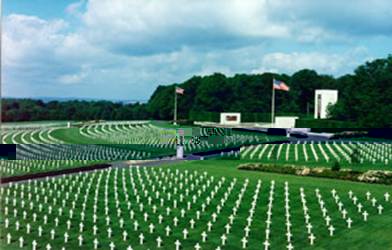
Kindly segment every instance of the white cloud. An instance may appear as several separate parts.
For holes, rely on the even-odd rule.
[[[203,75],[220,72],[230,75],[238,73],[259,73],[270,71],[289,74],[304,68],[310,68],[325,73],[338,75],[349,72],[370,57],[371,52],[360,46],[365,43],[373,52],[371,45],[386,46],[366,39],[369,34],[365,32],[363,40],[357,41],[350,35],[359,33],[355,29],[372,30],[371,34],[384,34],[392,26],[385,19],[391,12],[385,1],[375,0],[371,10],[367,13],[364,0],[339,2],[332,0],[328,1],[242,0],[199,0],[195,1],[179,0],[80,0],[70,4],[66,9],[68,23],[63,20],[45,20],[39,17],[14,14],[4,17],[3,31],[4,94],[13,95],[19,94],[85,96],[119,98],[147,98],[157,85],[183,81],[195,74]]]
[[[81,16],[82,12],[82,7],[84,6],[85,2],[85,0],[81,0],[70,4],[66,7],[65,12],[68,14],[77,16]]]
[[[283,53],[281,52],[269,53],[263,56],[259,67],[251,71],[254,73],[270,72],[291,74],[302,69],[314,69],[320,73],[329,74],[340,75],[345,73],[349,73],[350,69],[354,68],[369,58],[367,49],[363,47],[357,47],[347,52],[338,54],[336,53],[314,52],[299,52]]]
[[[178,50],[185,46],[206,48],[217,47],[238,47],[250,43],[256,43],[258,39],[287,37],[289,33],[288,27],[269,21],[266,5],[267,0],[250,0],[246,1],[232,0],[217,0],[213,1],[207,0],[190,1],[180,0],[155,1],[151,0],[136,0],[132,1],[124,0],[90,0],[87,5],[83,20],[86,27],[85,32],[91,42],[104,45],[111,50],[131,54],[148,54]]]
[[[3,26],[4,30],[2,36],[4,40],[3,44],[4,54],[4,66],[15,64],[14,63],[25,58],[33,57],[39,54],[48,54],[64,39],[64,35],[60,32],[68,25],[62,20],[46,21],[37,17],[13,14],[5,17]]]

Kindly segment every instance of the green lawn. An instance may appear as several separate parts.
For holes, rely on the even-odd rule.
[[[110,249],[109,245],[112,241],[118,249],[125,249],[130,245],[135,249],[157,249],[156,237],[160,236],[163,241],[163,249],[175,249],[174,243],[178,238],[181,242],[183,249],[194,249],[195,243],[200,243],[202,249],[214,249],[221,244],[220,236],[226,232],[225,227],[237,201],[241,201],[227,237],[226,245],[221,249],[242,249],[241,243],[258,181],[261,181],[250,228],[247,249],[264,249],[267,204],[271,188],[271,181],[275,181],[270,239],[271,249],[286,249],[286,238],[284,184],[288,182],[292,243],[296,249],[392,249],[392,203],[384,201],[383,194],[392,191],[390,186],[366,184],[315,178],[290,176],[237,170],[238,161],[222,160],[210,160],[206,161],[192,161],[151,168],[106,170],[57,178],[49,181],[42,181],[2,187],[1,230],[1,249],[19,249],[17,239],[22,235],[28,245],[23,249],[31,249],[31,240],[36,239],[41,250],[49,242],[54,250],[63,246],[67,249],[93,249],[93,241],[96,237],[100,243],[100,249]],[[315,246],[310,246],[305,227],[303,210],[299,190],[303,186],[313,227],[312,232],[316,237]],[[333,224],[336,229],[334,236],[330,237],[314,189],[319,190]],[[331,194],[331,189],[336,189],[338,195],[353,222],[352,228],[348,229]],[[350,199],[348,193],[351,189],[370,215],[366,223]],[[367,190],[384,208],[383,214],[377,215],[377,209],[365,198]],[[225,202],[209,233],[207,225],[223,198]],[[98,218],[96,224],[99,229],[96,236],[93,235],[94,200],[96,200]],[[216,187],[216,192],[203,213],[202,206]],[[106,227],[105,196],[107,200],[110,223]],[[79,226],[83,209],[85,213],[84,226],[81,234]],[[9,198],[8,205],[9,215],[4,215],[5,195]],[[66,223],[73,209],[72,226],[68,231]],[[204,230],[208,233],[207,242],[202,242],[201,234]],[[12,243],[8,245],[5,238],[8,232],[12,234]],[[182,232],[185,228],[189,230],[189,237],[184,241]],[[80,234],[84,236],[83,245],[79,247],[77,238]],[[68,243],[64,243],[63,233],[67,231],[70,237]],[[145,237],[144,243],[140,246],[138,237],[142,232]],[[43,229],[42,237],[38,237],[37,227],[41,225]],[[6,217],[10,220],[8,229],[4,229],[4,221]],[[171,226],[172,232],[167,237],[164,229]],[[124,230],[128,232],[127,240],[123,242],[122,235]],[[155,226],[154,232],[150,233],[148,227],[152,222]],[[17,219],[21,225],[18,232],[14,226]],[[135,232],[133,223],[137,220],[140,227]],[[31,234],[26,233],[27,222],[31,225]],[[110,239],[106,230],[109,226],[113,232]],[[50,234],[51,229],[55,229],[55,236],[52,241]],[[173,217],[179,217],[178,225],[174,226]],[[189,226],[192,218],[196,223],[193,229]],[[37,213],[37,221],[33,222],[32,213]],[[45,213],[49,217],[46,225],[43,220]],[[158,221],[158,215],[163,215],[162,225]],[[169,215],[165,214],[167,206],[172,209]],[[184,218],[181,217],[181,207],[186,211]],[[145,212],[150,216],[145,222],[143,216]],[[25,208],[21,207],[21,200],[26,200]],[[64,208],[61,216],[57,213],[60,207]],[[32,200],[28,201],[28,192],[32,193]],[[13,207],[17,209],[18,215],[14,217]],[[23,219],[22,211],[27,211],[27,217]],[[174,208],[173,203],[176,199],[179,207]],[[59,222],[57,228],[54,221],[58,216]],[[28,208],[30,201],[34,204],[33,209]],[[188,200],[191,204],[191,209],[186,208]],[[242,200],[238,198],[244,187]],[[135,213],[132,220],[130,213],[131,209]],[[49,205],[54,210],[49,215]],[[154,205],[158,206],[155,214],[153,210]],[[125,222],[121,229],[121,217]],[[40,212],[39,203],[44,205]],[[196,219],[198,210],[201,218]],[[16,198],[14,207],[13,203],[14,194]],[[49,197],[46,204],[44,196]],[[161,193],[156,198],[156,191]],[[143,211],[139,210],[143,203]],[[248,186],[244,185],[247,178]],[[234,183],[229,193],[231,183]],[[161,207],[161,197],[164,203]],[[181,203],[181,194],[184,199]],[[192,196],[196,197],[195,203]]]

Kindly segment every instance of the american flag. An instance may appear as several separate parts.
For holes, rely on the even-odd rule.
[[[290,88],[282,81],[274,79],[273,80],[273,89],[277,90],[288,91],[289,91]]]
[[[182,88],[176,87],[175,91],[176,91],[177,94],[179,94],[183,95],[184,93],[184,89]]]

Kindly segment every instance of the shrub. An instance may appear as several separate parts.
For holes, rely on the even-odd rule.
[[[333,171],[340,171],[341,167],[339,162],[337,161],[335,161],[332,166],[331,169]]]

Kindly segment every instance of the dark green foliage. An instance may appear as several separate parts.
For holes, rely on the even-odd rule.
[[[333,171],[337,171],[335,172],[340,171],[341,167],[339,162],[337,161],[335,161],[332,166],[331,169]]]
[[[219,73],[203,77],[195,76],[182,83],[158,87],[152,95],[147,104],[131,104],[127,105],[105,101],[74,101],[62,102],[54,101],[47,103],[38,100],[20,99],[4,99],[2,109],[3,121],[67,120],[88,120],[95,119],[118,120],[135,120],[150,119],[173,120],[174,87],[178,86],[185,89],[185,94],[178,96],[178,120],[219,121],[219,112],[241,112],[243,122],[269,122],[270,118],[272,83],[273,78],[285,81],[290,87],[290,92],[276,91],[276,115],[294,115],[300,117],[297,127],[323,128],[369,128],[392,127],[392,55],[387,58],[375,60],[358,67],[352,75],[346,75],[337,79],[327,75],[319,75],[316,71],[307,69],[301,70],[291,75],[266,73],[258,75],[237,74],[231,78]],[[330,120],[310,120],[314,111],[314,89],[339,89],[339,96],[337,104],[329,108]]]
[[[354,148],[350,156],[352,164],[353,163],[359,163],[360,161],[360,153],[358,148],[357,146],[355,147]]]
[[[108,101],[68,101],[64,102],[52,101],[44,104],[41,100],[24,99],[2,99],[2,121],[27,121],[50,120],[97,120],[101,119],[108,120],[117,120],[148,119],[149,115],[146,105],[137,103],[135,104],[127,104],[115,103]]]

